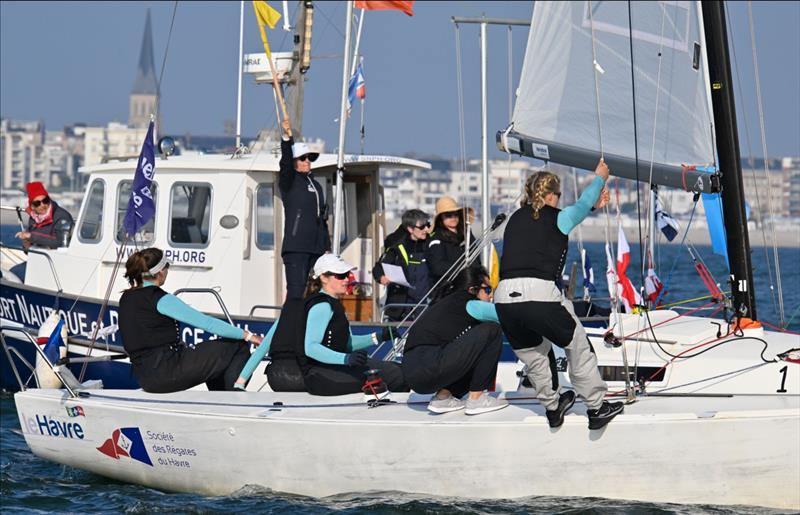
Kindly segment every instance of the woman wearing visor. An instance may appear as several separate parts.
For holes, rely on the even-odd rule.
[[[284,227],[281,254],[284,264],[288,299],[302,299],[310,269],[319,256],[330,250],[330,240],[327,222],[327,209],[322,187],[311,171],[311,163],[317,159],[319,154],[312,151],[308,144],[303,142],[294,143],[288,118],[282,123],[284,133],[281,144],[279,188],[284,208]]]
[[[133,373],[143,390],[152,393],[168,393],[186,390],[203,383],[211,390],[233,390],[236,379],[250,356],[249,343],[259,345],[262,340],[260,336],[199,312],[162,289],[169,271],[169,264],[162,250],[153,247],[137,251],[127,260],[125,276],[131,287],[122,294],[119,304],[119,324],[124,347],[130,358]],[[223,338],[201,342],[191,349],[181,342],[179,321]]]

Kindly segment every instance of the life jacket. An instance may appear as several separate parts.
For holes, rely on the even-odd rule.
[[[348,343],[350,336],[350,327],[343,305],[339,300],[321,292],[317,292],[305,299],[304,308],[304,315],[302,319],[302,335],[296,342],[296,354],[300,367],[304,373],[311,367],[320,363],[306,355],[304,344],[308,314],[312,307],[322,302],[327,302],[331,307],[333,314],[325,330],[321,344],[337,352],[348,353]]]
[[[119,326],[123,341],[123,346],[133,362],[146,355],[154,350],[182,344],[179,329],[179,322],[158,312],[157,307],[158,301],[168,293],[156,285],[144,287],[126,290],[122,295],[119,302]]]
[[[566,258],[568,247],[568,237],[558,229],[557,220],[560,210],[546,205],[539,210],[539,218],[534,220],[532,216],[532,205],[526,205],[517,210],[510,218],[505,230],[503,240],[503,253],[500,264],[500,279],[530,277],[559,282]]]
[[[297,343],[297,339],[303,336],[305,329],[305,299],[288,299],[281,309],[280,318],[276,321],[277,325],[270,347],[269,353],[272,361],[284,360],[285,359],[292,360],[296,359]]]
[[[467,313],[467,303],[476,298],[464,290],[449,294],[430,306],[414,324],[409,331],[405,347],[406,353],[417,346],[428,345],[434,345],[443,346],[453,341],[481,322]]]

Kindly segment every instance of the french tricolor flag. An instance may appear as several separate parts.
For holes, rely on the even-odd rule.
[[[359,62],[356,71],[350,79],[348,89],[348,111],[351,109],[357,98],[362,100],[365,99],[365,78],[364,76],[362,62]]]

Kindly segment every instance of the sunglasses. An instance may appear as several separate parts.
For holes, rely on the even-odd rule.
[[[295,159],[299,161],[309,161],[310,159],[308,154],[302,156],[295,158]]]
[[[32,207],[37,208],[41,205],[43,204],[48,206],[51,202],[50,198],[46,196],[41,201],[37,200],[32,201],[31,204]]]
[[[481,291],[481,290],[487,295],[491,295],[493,291],[493,287],[489,286],[482,285],[481,287],[476,287],[476,293]]]
[[[328,277],[333,277],[339,280],[345,280],[349,278],[349,272],[344,272],[346,273],[326,273],[325,275],[330,276]]]
[[[559,198],[561,197],[562,193],[560,192],[554,192],[553,194],[557,196]]]
[[[460,214],[456,211],[457,212],[451,212],[443,213],[442,216],[444,218],[452,218],[460,216],[458,215]]]
[[[422,230],[422,229],[426,229],[431,227],[431,226],[430,222],[428,222],[422,225],[415,225],[414,228]]]

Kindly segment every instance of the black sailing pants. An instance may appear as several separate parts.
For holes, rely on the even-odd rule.
[[[212,391],[226,390],[233,391],[234,384],[250,356],[249,345],[241,340],[218,339],[205,341],[192,348],[177,344],[150,352],[146,356],[132,359],[133,373],[143,390],[152,393],[169,393],[183,391],[203,383]]]
[[[302,299],[308,279],[309,273],[316,261],[321,255],[315,254],[296,252],[288,252],[282,255],[285,270],[287,293],[287,299]]]
[[[400,366],[394,362],[369,359],[366,365],[361,367],[342,365],[334,365],[317,363],[309,367],[304,376],[305,383],[308,393],[325,396],[340,395],[360,392],[366,378],[365,372],[371,369],[380,370],[383,382],[391,392],[406,392],[410,389],[405,381]]]
[[[418,344],[405,353],[402,364],[404,374],[411,388],[416,392],[425,394],[436,392],[441,389],[447,389],[456,397],[460,398],[468,391],[481,391],[491,389],[495,380],[498,363],[502,349],[502,332],[498,323],[484,322],[472,328],[452,342],[443,346]]]

